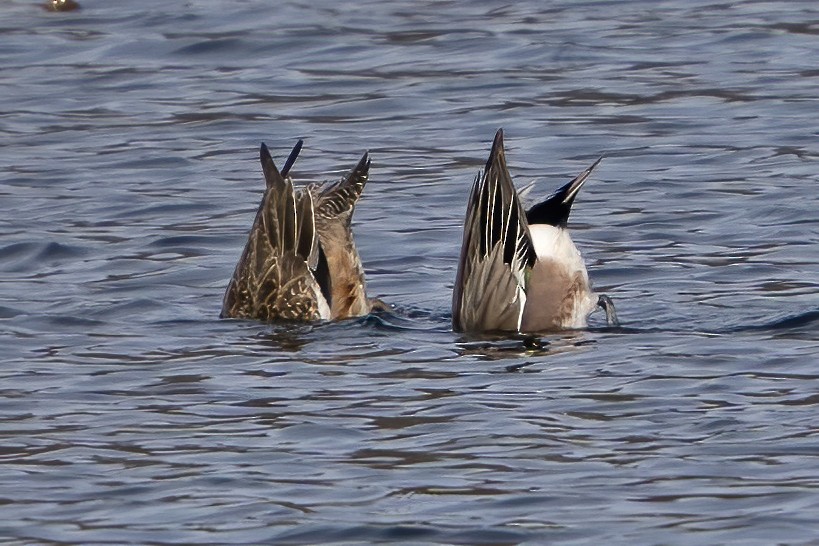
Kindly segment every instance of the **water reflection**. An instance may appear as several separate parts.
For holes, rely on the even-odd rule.
[[[292,324],[288,325],[271,325],[271,331],[258,334],[254,337],[254,341],[259,347],[273,350],[274,351],[283,351],[289,353],[297,353],[302,350],[309,341],[308,336],[314,327],[307,325],[299,325]]]

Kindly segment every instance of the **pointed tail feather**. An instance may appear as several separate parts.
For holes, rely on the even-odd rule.
[[[528,224],[545,224],[562,227],[566,226],[573,202],[579,191],[595,168],[599,165],[604,157],[600,157],[589,167],[568,183],[561,187],[545,200],[532,206],[526,213]]]
[[[281,172],[282,177],[287,177],[289,172],[296,160],[302,148],[303,144],[303,140],[299,139],[289,155],[287,159]]]
[[[277,168],[273,160],[268,148],[265,143],[261,143],[260,150],[260,160],[265,178],[267,188],[275,186],[281,186],[284,182],[284,178]]]

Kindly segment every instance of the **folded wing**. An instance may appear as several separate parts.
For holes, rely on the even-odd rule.
[[[291,182],[278,171],[266,146],[261,144],[260,158],[266,181],[266,190],[258,210],[245,247],[225,294],[221,316],[265,320],[287,320],[308,321],[331,318],[329,303],[331,285],[326,258],[322,250],[317,232],[314,197],[310,191],[295,190]],[[291,153],[290,165],[296,159]]]
[[[503,144],[503,133],[500,129],[495,137],[490,155],[483,172],[476,177],[468,202],[460,260],[453,293],[452,317],[454,330],[469,332],[500,331],[515,331],[519,329],[526,300],[527,275],[537,259],[526,222],[526,215],[507,168]]]

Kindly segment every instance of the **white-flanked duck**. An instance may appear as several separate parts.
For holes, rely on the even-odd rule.
[[[266,182],[266,189],[243,251],[224,297],[221,317],[256,319],[264,321],[302,321],[333,320],[366,315],[374,305],[381,307],[381,302],[367,299],[363,267],[352,236],[351,221],[356,203],[367,181],[370,163],[367,152],[347,175],[336,183],[295,188],[288,174],[304,143],[300,139],[279,172],[265,144],[260,145],[260,158]]]
[[[587,317],[600,305],[606,312],[608,324],[614,326],[618,324],[615,310],[611,298],[593,293],[582,256],[572,241],[566,226],[575,197],[600,159],[544,201],[525,211],[507,168],[503,143],[503,130],[496,133],[488,161],[476,178],[468,201],[460,260],[453,294],[452,319],[454,331],[475,333],[497,331],[528,333],[581,328],[587,326]]]

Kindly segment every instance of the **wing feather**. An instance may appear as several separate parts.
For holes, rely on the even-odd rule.
[[[523,209],[506,164],[503,142],[503,133],[500,129],[495,137],[489,158],[483,171],[475,179],[467,206],[462,247],[453,295],[452,321],[455,331],[477,332],[498,330],[503,331],[517,331],[525,304],[526,274],[535,263],[536,256]]]
[[[247,243],[226,291],[221,317],[251,318],[269,321],[279,319],[309,321],[330,317],[328,303],[322,289],[313,272],[317,265],[319,253],[319,241],[316,227],[313,195],[308,191],[294,189],[292,182],[279,173],[266,146],[261,144],[260,158],[266,182],[266,190],[248,237]]]

